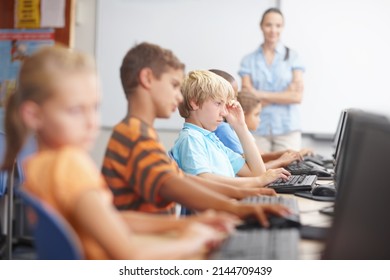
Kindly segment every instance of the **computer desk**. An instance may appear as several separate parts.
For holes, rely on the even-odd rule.
[[[326,202],[313,200],[305,198],[299,197],[289,194],[282,194],[285,196],[293,197],[297,200],[300,211],[300,217],[302,225],[307,225],[319,227],[329,227],[331,224],[333,218],[329,216],[321,213],[318,211],[328,206],[332,206],[334,202]],[[315,240],[301,239],[299,246],[299,258],[306,260],[320,259],[322,251],[324,247],[324,242]],[[318,180],[317,183],[322,184],[327,184],[333,182],[328,180]]]

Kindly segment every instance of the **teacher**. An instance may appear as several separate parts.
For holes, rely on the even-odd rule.
[[[304,67],[299,58],[296,52],[282,44],[280,37],[284,27],[284,17],[280,10],[276,8],[270,8],[264,12],[260,23],[260,27],[264,37],[264,41],[258,49],[243,58],[240,68],[239,73],[242,80],[242,88],[253,93],[261,99],[263,105],[263,109],[260,116],[261,120],[260,126],[254,133],[257,144],[262,151],[269,152],[289,149],[297,151],[301,149],[301,130],[299,108],[303,94],[303,75]]]

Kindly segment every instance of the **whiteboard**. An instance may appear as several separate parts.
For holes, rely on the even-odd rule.
[[[268,8],[275,5],[276,1],[266,0],[168,0],[99,0],[97,8],[96,56],[100,76],[102,81],[103,97],[101,109],[102,119],[102,125],[110,127],[116,124],[126,115],[126,100],[120,83],[119,70],[123,57],[134,44],[146,41],[157,44],[165,48],[171,49],[186,66],[186,70],[217,68],[229,72],[240,82],[238,72],[241,59],[246,54],[254,50],[262,42],[262,37],[259,27],[260,16]],[[177,112],[168,120],[157,120],[154,127],[161,129],[180,129],[184,121]]]
[[[342,109],[354,107],[376,112],[390,114],[390,102],[385,101],[389,99],[390,91],[390,1],[378,0],[323,0],[319,1],[305,0],[283,0],[280,5],[285,17],[285,29],[283,33],[283,40],[285,44],[297,50],[305,62],[306,70],[304,77],[305,89],[301,112],[303,131],[317,133],[334,133]]]
[[[237,73],[242,56],[256,49],[263,40],[259,25],[260,18],[264,10],[281,1],[281,8],[285,16],[286,24],[281,40],[291,48],[297,51],[305,63],[306,71],[304,75],[305,89],[303,101],[300,107],[303,133],[330,134],[335,132],[341,109],[354,107],[390,114],[390,106],[385,101],[390,92],[390,44],[390,1],[380,0],[285,0],[279,1],[239,0],[99,0],[97,15],[97,34],[96,55],[103,86],[102,119],[103,126],[112,126],[122,119],[126,111],[126,102],[119,78],[119,69],[123,56],[136,42],[149,41],[170,49],[186,64],[186,70],[217,68],[230,72],[240,82]],[[154,125],[160,129],[181,129],[184,120],[176,113],[168,120],[159,120]]]

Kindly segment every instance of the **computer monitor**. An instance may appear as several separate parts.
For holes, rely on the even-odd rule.
[[[387,244],[390,236],[390,220],[388,216],[390,209],[390,181],[388,177],[390,162],[390,122],[385,116],[359,111],[349,111],[343,139],[344,145],[339,156],[342,161],[338,163],[341,175],[338,185],[342,192],[337,194],[335,216],[326,242],[323,259],[390,259],[390,251]]]
[[[347,167],[348,163],[343,163],[349,159],[346,159],[359,151],[354,148],[354,143],[360,140],[352,137],[352,132],[357,129],[361,126],[364,127],[374,125],[378,123],[382,123],[387,124],[389,119],[383,115],[373,113],[364,111],[360,109],[350,108],[345,111],[343,126],[340,137],[338,148],[337,157],[335,161],[334,176],[334,183],[339,197],[341,189],[346,184],[343,184],[343,180],[345,173],[344,169]]]
[[[339,119],[339,120],[333,142],[334,149],[333,158],[336,163],[336,160],[338,156],[340,148],[340,143],[341,143],[344,130],[345,121],[346,121],[348,109],[344,109],[341,113]]]

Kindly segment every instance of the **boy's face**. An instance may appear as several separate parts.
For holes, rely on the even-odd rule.
[[[156,113],[156,118],[169,118],[173,112],[177,109],[178,105],[183,101],[183,97],[180,90],[181,86],[184,76],[183,70],[179,69],[174,69],[170,68],[161,75],[159,79],[154,78],[151,88],[152,100]]]
[[[197,106],[191,106],[195,109],[193,112],[193,117],[195,117],[198,125],[207,130],[212,131],[216,130],[217,127],[223,122],[224,118],[227,114],[226,102],[223,100],[219,100],[207,99],[201,107]]]
[[[259,104],[250,112],[245,114],[245,121],[249,130],[253,131],[257,129],[260,123],[260,115],[262,107],[261,103],[257,103]]]

